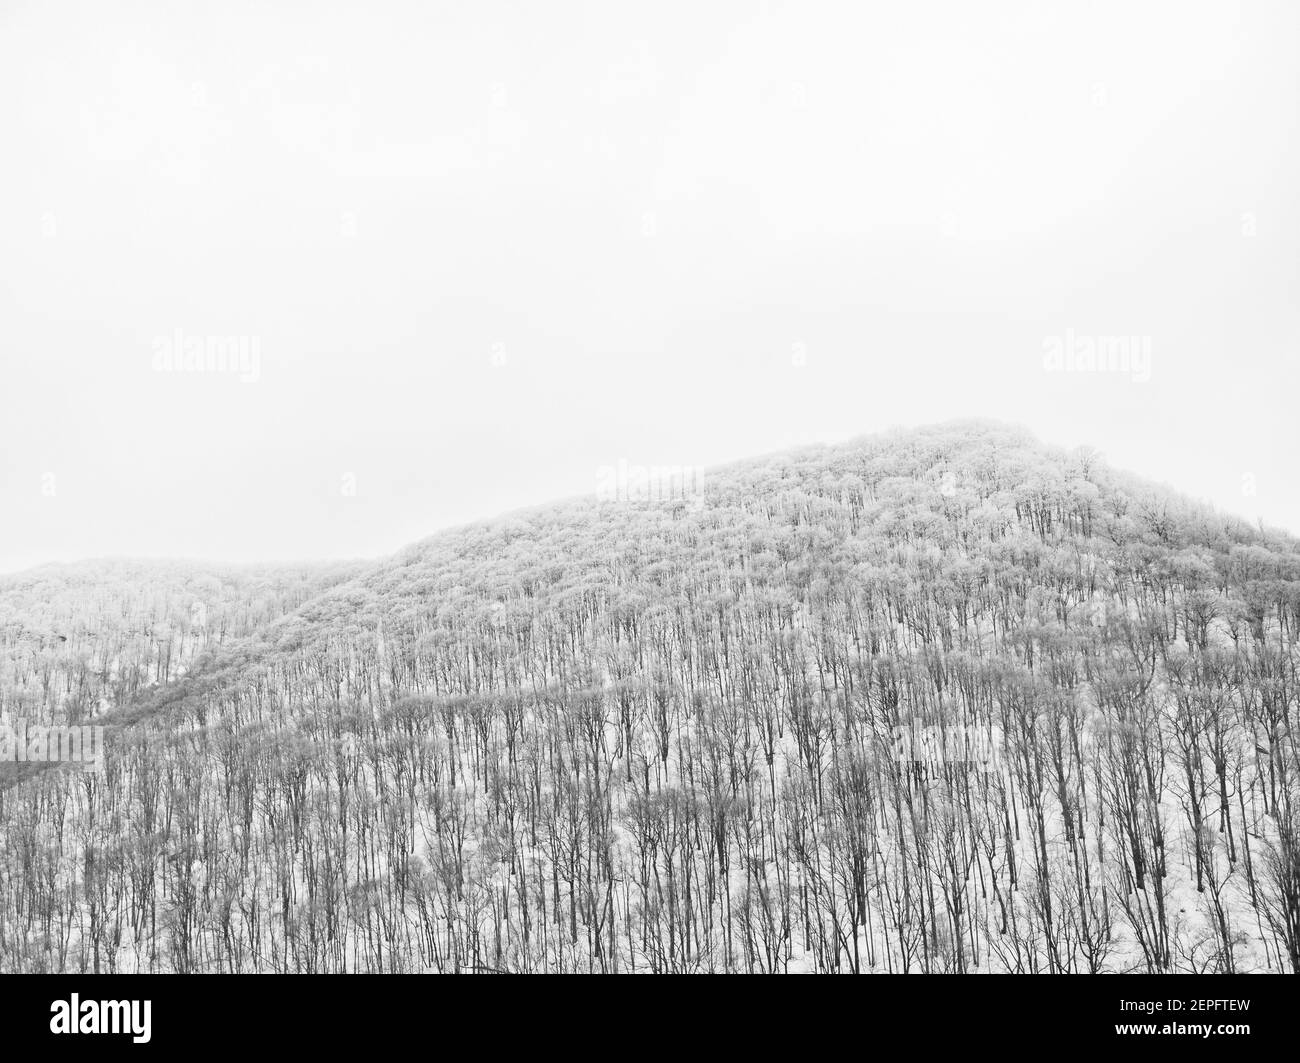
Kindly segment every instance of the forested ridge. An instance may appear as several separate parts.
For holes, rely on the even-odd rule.
[[[0,714],[104,725],[108,754],[102,775],[71,766],[0,765],[0,971],[270,971],[925,972],[1300,971],[1300,552],[1297,542],[1113,469],[1091,450],[1058,451],[1011,427],[963,422],[790,452],[709,471],[702,503],[570,501],[444,532],[377,564],[246,568],[142,562],[54,566],[0,579]],[[938,760],[898,736],[951,736]],[[951,754],[974,737],[996,751],[995,763]]]

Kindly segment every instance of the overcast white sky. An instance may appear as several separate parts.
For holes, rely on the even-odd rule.
[[[382,555],[449,524],[595,489],[600,464],[713,464],[797,444],[970,415],[1019,421],[1052,442],[1096,445],[1112,461],[1232,510],[1300,531],[1297,396],[1300,379],[1300,6],[1293,2],[883,3],[462,3],[0,2],[0,570],[111,553],[248,560]],[[254,374],[155,370],[179,329],[182,339],[239,336],[260,356]],[[1048,372],[1048,348],[1108,336],[1135,336],[1150,372]]]

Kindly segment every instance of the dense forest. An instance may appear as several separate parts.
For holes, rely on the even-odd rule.
[[[379,563],[239,568],[190,563],[92,562],[0,577],[0,717],[103,725],[107,752],[102,773],[67,764],[0,764],[0,971],[227,972],[1300,972],[1300,548],[1294,538],[1252,525],[1115,470],[1089,450],[1059,451],[1005,426],[963,422],[790,452],[711,471],[697,500],[573,500],[441,533]]]

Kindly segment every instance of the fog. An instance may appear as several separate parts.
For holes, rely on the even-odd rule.
[[[1227,510],[1300,532],[1296,415],[1300,305],[1299,7],[1290,3],[660,4],[632,13],[601,4],[227,3],[201,10],[165,3],[52,3],[0,7],[0,489],[0,570],[106,554],[260,560],[378,556],[449,525],[596,489],[598,469],[621,461],[699,466],[887,428],[974,416],[1019,422],[1050,442],[1094,445],[1111,461]]]

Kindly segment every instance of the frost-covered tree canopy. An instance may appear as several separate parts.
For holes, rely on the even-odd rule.
[[[1092,451],[1058,452],[1006,427],[964,423],[785,453],[710,472],[702,501],[571,501],[445,532],[380,563],[234,569],[183,563],[95,562],[0,578],[0,710],[5,718],[105,727],[104,772],[63,764],[0,764],[0,970],[135,971],[963,971],[1300,970],[1300,553],[1297,543],[1113,470]]]

